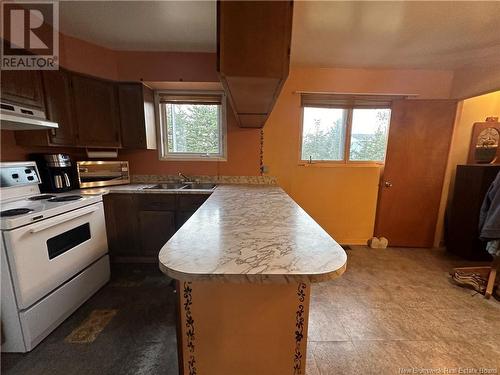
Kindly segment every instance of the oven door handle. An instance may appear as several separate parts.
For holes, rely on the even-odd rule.
[[[100,207],[92,207],[85,210],[77,210],[77,212],[75,212],[69,215],[69,214],[62,217],[58,221],[39,225],[34,227],[30,229],[30,233],[37,233],[63,223],[92,213],[100,209],[98,208]]]

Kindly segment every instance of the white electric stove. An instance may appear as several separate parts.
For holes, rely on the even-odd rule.
[[[61,194],[41,194],[38,186],[41,182],[35,162],[0,163],[0,227],[2,235],[1,268],[1,320],[3,341],[1,346],[2,352],[26,352],[31,350],[83,303],[109,280],[110,276],[108,250],[102,196],[83,196],[69,192]]]

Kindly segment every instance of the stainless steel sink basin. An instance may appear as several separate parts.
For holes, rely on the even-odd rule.
[[[208,190],[213,190],[218,185],[211,183],[186,183],[185,187],[182,189],[189,189]]]
[[[185,185],[186,184],[178,183],[161,183],[163,184],[159,184],[152,186],[144,188],[147,189],[159,189],[174,190],[183,188]]]

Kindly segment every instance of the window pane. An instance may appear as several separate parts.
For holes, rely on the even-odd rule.
[[[165,104],[166,108],[168,147],[168,153],[187,153],[210,154],[220,154],[219,121],[220,105],[190,104],[173,104],[169,103]]]
[[[385,157],[390,119],[391,113],[391,109],[354,109],[353,112],[349,160],[362,161],[384,161]]]
[[[304,107],[303,120],[302,149],[302,160],[344,160],[345,134],[347,111],[343,109],[335,108],[322,108]]]

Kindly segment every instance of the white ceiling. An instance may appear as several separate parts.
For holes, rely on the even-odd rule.
[[[390,2],[368,1],[296,1],[294,7],[294,17],[292,47],[292,65],[299,66],[329,67],[408,68],[454,69],[471,66],[490,66],[500,64],[500,1],[453,1],[435,2],[413,1]],[[60,28],[62,32],[115,50],[128,50],[216,52],[216,11],[215,0],[204,1],[64,1],[60,3]]]
[[[216,1],[211,1],[60,1],[60,31],[65,34],[116,50],[168,51],[215,52],[216,46]]]
[[[337,2],[295,1],[292,49],[292,61],[294,65],[322,67],[381,67],[454,69],[469,66],[500,65],[500,2],[460,1],[426,2],[422,1],[380,2],[376,1],[360,2],[353,1]]]

